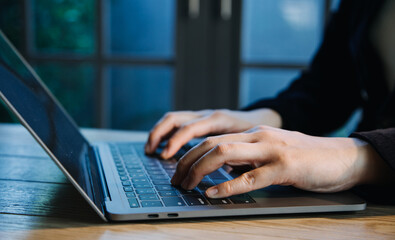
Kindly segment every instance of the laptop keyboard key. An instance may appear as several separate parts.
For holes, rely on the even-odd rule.
[[[183,196],[186,201],[187,202],[189,206],[195,206],[208,205],[208,203],[206,199],[201,195],[187,195]]]
[[[127,169],[127,170],[129,174],[140,173],[144,173],[144,170],[142,169]]]
[[[223,179],[227,180],[227,179],[221,172],[217,170],[218,171],[212,172],[212,173],[208,175],[211,179]]]
[[[178,194],[174,191],[159,191],[159,195],[162,197],[167,197],[178,196]]]
[[[130,169],[144,169],[144,168],[140,161],[138,160],[139,161],[130,162],[126,162],[125,160],[125,168],[129,170]]]
[[[198,184],[198,188],[202,191],[205,191],[209,188],[215,185],[211,182],[207,181],[202,181]]]
[[[133,193],[135,192],[126,192],[126,196],[129,198],[134,198],[137,196]]]
[[[127,192],[133,192],[133,188],[131,187],[124,187],[124,191]]]
[[[121,154],[125,162],[126,161],[132,161],[139,160],[139,159],[135,152],[131,151],[130,152],[122,151],[121,150]],[[131,145],[130,148],[133,148]]]
[[[163,165],[162,163],[163,168],[166,170],[175,170],[176,168],[176,164],[171,164]]]
[[[144,166],[149,167],[157,167],[158,165],[158,163],[153,161],[144,161]]]
[[[212,199],[208,198],[208,200],[210,203],[210,204],[214,205],[218,205],[231,204],[230,200],[228,199]]]
[[[134,188],[138,189],[145,188],[152,188],[152,185],[148,183],[136,183],[138,184],[133,184]]]
[[[136,198],[130,198],[128,199],[129,203],[129,206],[132,208],[138,208],[139,206],[138,202]]]
[[[156,170],[158,171],[151,171],[150,170],[149,175],[163,175],[163,171]]]
[[[176,171],[174,168],[174,170],[172,169],[170,170],[166,170],[166,172],[169,176],[173,176]]]
[[[144,169],[141,167],[137,168],[127,168],[125,169],[129,172],[136,172],[141,173],[139,172],[144,172]]]
[[[138,156],[137,158],[124,159],[125,166],[126,165],[134,165],[139,164],[141,163],[139,159],[138,160]]]
[[[150,176],[152,180],[164,180],[168,179],[168,176],[164,175],[153,175],[151,176]]]
[[[159,161],[159,162],[163,167],[168,166],[176,166],[177,161],[176,163],[176,161],[164,160],[163,161]]]
[[[168,207],[181,206],[185,206],[185,203],[183,199],[179,197],[165,197],[167,198],[162,198],[162,202],[163,201],[165,206]]]
[[[221,184],[229,180],[225,179],[214,179],[211,181],[213,181],[215,185]]]
[[[121,181],[126,181],[130,179],[126,176],[122,176],[120,177]]]
[[[122,184],[124,186],[131,186],[131,185],[130,181],[123,181]]]
[[[153,183],[155,185],[169,185],[170,183],[170,181],[168,180],[154,180]]]
[[[139,199],[142,200],[159,200],[158,196],[154,194],[145,194],[143,195],[139,195]]]
[[[148,166],[146,168],[147,172],[154,171],[159,171],[162,169],[156,166],[152,167]]]
[[[245,194],[239,194],[241,195],[237,195],[230,197],[230,200],[235,204],[242,204],[255,203],[255,202],[249,195]]]
[[[173,191],[175,188],[173,186],[169,185],[158,185],[154,187],[159,191]]]
[[[186,195],[200,195],[200,194],[199,190],[198,192],[196,188],[192,190],[186,190],[180,187],[176,187],[176,188],[181,194]]]
[[[143,201],[141,203],[143,208],[144,207],[161,207],[163,206],[161,202],[159,201]]]
[[[146,178],[138,178],[134,179],[134,177],[132,180],[133,184],[142,183],[149,183],[150,181]]]
[[[122,164],[122,160],[118,159],[119,160],[114,160],[115,164]]]
[[[155,190],[151,188],[143,188],[139,189],[136,189],[137,194],[155,194]]]
[[[146,178],[146,175],[143,173],[130,173],[129,176],[134,179],[145,178]]]
[[[120,162],[119,162],[115,164],[118,169],[118,167],[122,168],[123,166],[124,165]]]

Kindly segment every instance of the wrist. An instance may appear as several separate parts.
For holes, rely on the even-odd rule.
[[[380,185],[387,184],[391,182],[394,182],[394,178],[393,171],[390,167],[381,157],[373,147],[367,142],[360,139],[354,138],[355,143],[356,142],[358,150],[358,155],[360,166],[358,185],[366,184],[373,185]]]

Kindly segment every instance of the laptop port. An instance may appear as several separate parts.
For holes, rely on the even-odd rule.
[[[158,218],[159,216],[159,214],[150,214],[149,213],[148,218]]]
[[[169,217],[178,217],[178,213],[170,213],[166,215]]]

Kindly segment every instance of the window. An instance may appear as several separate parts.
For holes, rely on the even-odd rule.
[[[250,68],[246,67],[241,71],[240,76],[240,93],[239,106],[245,106],[259,99],[264,98],[272,98],[276,96],[279,92],[287,87],[299,74],[299,69],[284,69],[256,68]]]
[[[150,129],[161,116],[166,112],[171,110],[173,95],[172,89],[173,77],[173,68],[168,66],[120,66],[114,65],[109,68],[108,76],[111,81],[110,90],[111,88],[111,107],[112,111],[111,118],[112,127],[116,128],[139,129]]]
[[[176,90],[177,109],[227,108],[237,109],[259,98],[272,97],[289,84],[308,65],[320,43],[322,35],[331,7],[331,0],[230,0],[212,1],[199,0],[195,1],[181,1],[178,12],[178,43],[182,43],[177,48],[177,67],[177,82],[187,85]],[[191,6],[188,2],[198,2],[200,6],[197,16],[191,15]],[[230,9],[230,15],[222,15]]]
[[[261,97],[272,97],[289,84],[309,62],[320,43],[323,30],[329,12],[337,8],[339,0],[113,0],[2,0],[0,4],[0,27],[28,60],[80,126],[148,130],[165,111],[185,109],[220,108],[237,109]]]
[[[174,60],[175,18],[176,0],[83,0],[63,0],[59,1],[45,0],[3,0],[1,4],[1,28],[37,71],[43,80],[80,126],[128,129],[149,129],[161,115],[173,108]],[[22,19],[15,28],[9,22],[17,19]]]
[[[328,10],[326,1],[322,0],[267,0],[263,1],[259,0],[243,0],[241,47],[241,62],[239,102],[240,107],[260,98],[269,97],[273,97],[281,90],[288,86],[290,82],[299,75],[300,70],[307,66],[320,43],[325,23],[325,15]]]

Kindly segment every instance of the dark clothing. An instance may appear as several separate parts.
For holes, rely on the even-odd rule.
[[[313,135],[322,135],[338,128],[345,123],[356,108],[363,108],[363,117],[356,133],[350,135],[369,142],[390,166],[395,170],[395,93],[393,89],[389,90],[388,83],[385,79],[382,61],[377,52],[371,40],[371,28],[374,21],[385,1],[381,0],[344,0],[339,9],[333,16],[327,27],[323,42],[308,70],[304,71],[289,87],[273,99],[265,99],[254,103],[244,109],[270,108],[278,112],[283,120],[283,128],[302,132]]]

